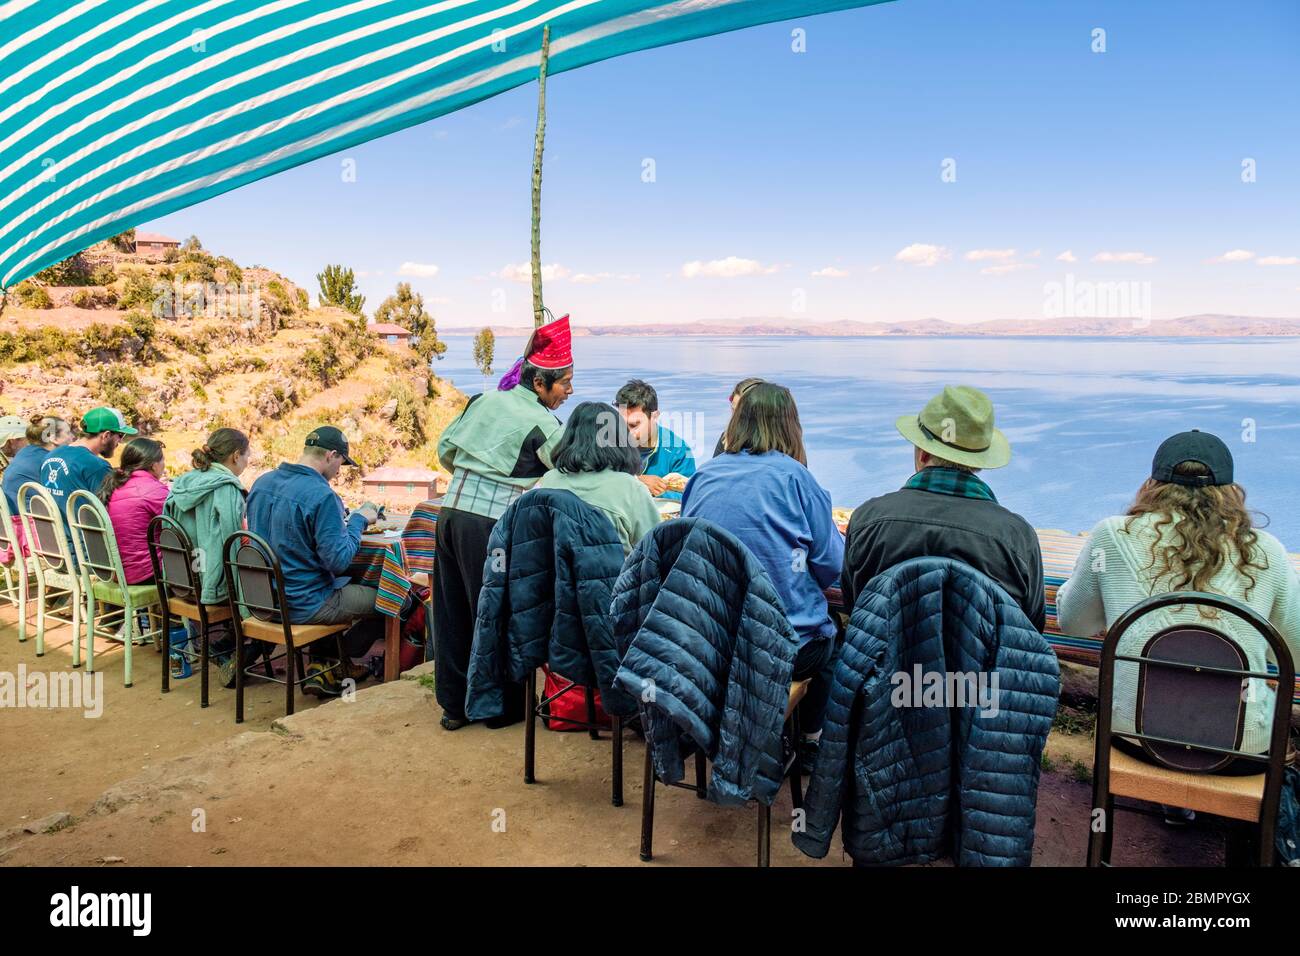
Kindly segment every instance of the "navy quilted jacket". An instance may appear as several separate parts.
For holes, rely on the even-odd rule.
[[[623,546],[609,517],[568,491],[534,489],[517,498],[496,523],[489,540],[468,673],[466,715],[476,721],[503,713],[503,683],[521,681],[543,663],[570,680],[600,687],[604,707],[609,713],[635,714],[636,704],[612,689],[618,659],[608,611],[614,582],[623,564]]]
[[[771,804],[782,781],[781,731],[798,641],[768,574],[749,550],[731,533],[700,518],[680,518],[664,523],[643,538],[628,557],[616,585],[611,611],[622,660],[615,683],[640,703],[642,722],[658,776],[668,783],[682,780],[686,755],[702,748],[712,763],[708,797],[725,805],[754,799]]]
[[[1053,720],[1059,692],[1059,664],[1047,643],[1003,589],[965,564],[942,558],[917,558],[877,575],[858,597],[835,669],[818,760],[809,788],[805,831],[793,834],[794,845],[810,856],[824,857],[841,814],[843,845],[856,863],[870,865],[918,864],[949,855],[961,866],[1028,865],[1031,860],[1041,753]],[[947,673],[979,674],[986,694],[972,706],[955,706],[957,683],[944,695],[936,678]],[[967,702],[977,696],[964,687]]]

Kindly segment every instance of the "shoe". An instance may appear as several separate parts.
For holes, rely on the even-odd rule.
[[[308,665],[306,677],[302,685],[302,692],[306,695],[328,698],[339,697],[343,692],[342,684],[332,663],[328,662],[313,662]]]
[[[236,662],[232,653],[219,660],[218,680],[221,686],[227,689],[233,689],[236,684]]]
[[[800,774],[807,777],[812,777],[820,747],[820,739],[811,739],[803,736],[798,744],[798,761]]]
[[[444,713],[440,719],[440,725],[444,730],[453,731],[460,729],[470,722],[466,719],[459,719],[450,717]]]
[[[1196,816],[1194,811],[1189,809],[1167,805],[1162,805],[1164,812],[1164,821],[1166,825],[1173,827],[1183,827],[1195,821]]]
[[[367,666],[355,663],[351,661],[347,661],[344,667],[340,669],[340,680],[350,678],[357,684],[360,684],[371,676],[371,671]]]

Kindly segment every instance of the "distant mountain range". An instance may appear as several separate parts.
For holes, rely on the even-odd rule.
[[[1214,314],[1202,314],[1149,322],[1131,318],[1065,318],[1050,320],[1000,320],[968,324],[955,323],[933,318],[898,323],[845,320],[817,323],[797,323],[785,318],[759,317],[676,323],[573,326],[575,336],[809,336],[844,337],[893,336],[1026,336],[1201,337],[1300,336],[1300,318],[1271,318]],[[525,336],[532,330],[525,327],[492,327],[497,336]],[[481,327],[447,326],[438,329],[442,335],[476,334]]]

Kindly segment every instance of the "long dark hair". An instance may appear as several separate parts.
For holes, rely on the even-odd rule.
[[[726,453],[738,453],[747,449],[755,455],[775,450],[783,453],[807,466],[807,460],[797,408],[791,392],[785,387],[769,382],[758,382],[741,395],[725,433]]]
[[[640,455],[633,443],[622,415],[611,405],[600,402],[582,402],[574,409],[556,446],[553,457],[554,467],[563,473],[596,472],[611,470],[636,475],[641,471]]]
[[[245,452],[249,447],[249,438],[242,432],[233,428],[224,427],[216,430],[209,436],[206,443],[200,448],[193,451],[191,460],[194,468],[200,471],[206,471],[214,463],[223,463],[233,455]]]
[[[135,437],[124,446],[121,453],[119,466],[111,471],[105,478],[99,492],[99,498],[107,505],[115,491],[124,485],[134,472],[151,468],[162,460],[164,446],[162,442],[142,437]]]

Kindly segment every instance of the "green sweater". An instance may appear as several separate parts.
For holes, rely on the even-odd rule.
[[[644,535],[659,524],[660,514],[646,486],[634,476],[619,471],[583,472],[568,474],[553,469],[546,472],[536,487],[570,491],[585,502],[603,511],[611,520],[623,544],[626,556]]]
[[[530,485],[550,467],[550,456],[562,432],[562,427],[555,415],[540,402],[532,389],[519,385],[508,391],[491,391],[472,397],[464,410],[443,432],[438,443],[438,458],[449,473],[460,469],[497,481]]]
[[[172,484],[162,512],[179,523],[189,537],[198,558],[196,569],[200,577],[201,603],[216,604],[226,599],[222,546],[227,536],[243,527],[245,501],[242,485],[237,476],[221,464],[214,463],[205,471],[195,470],[182,474]]]

